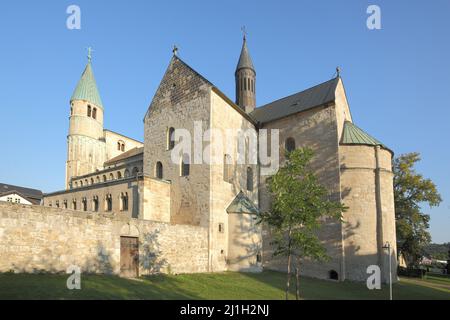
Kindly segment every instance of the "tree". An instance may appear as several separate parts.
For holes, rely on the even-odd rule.
[[[408,153],[395,158],[393,165],[394,181],[395,214],[398,252],[403,255],[408,266],[411,267],[417,265],[423,253],[424,247],[430,243],[431,239],[430,233],[428,232],[430,216],[422,212],[420,205],[426,203],[431,207],[439,205],[442,200],[440,195],[437,190],[436,186],[430,179],[426,179],[414,169],[415,164],[421,160],[419,153]]]
[[[284,166],[279,169],[277,173],[268,179],[268,188],[272,198],[271,210],[260,214],[260,222],[267,224],[273,236],[274,256],[282,255],[287,257],[286,299],[288,299],[291,275],[291,265],[295,258],[296,270],[296,298],[299,299],[299,284],[300,262],[302,258],[310,258],[316,260],[323,260],[328,258],[326,251],[317,236],[317,232],[326,216],[335,219],[341,219],[346,207],[339,201],[330,200],[330,196],[326,188],[320,184],[316,176],[309,166],[314,153],[308,148],[303,148],[287,153],[287,160]]]

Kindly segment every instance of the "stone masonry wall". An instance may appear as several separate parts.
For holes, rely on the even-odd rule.
[[[120,236],[139,237],[139,257],[140,275],[158,272],[191,273],[207,271],[208,260],[207,241],[207,229],[195,226],[177,225],[127,218],[120,215],[109,214],[87,213],[40,206],[34,206],[0,203],[0,272],[7,272],[13,270],[17,272],[65,272],[70,265],[77,265],[85,272],[115,274],[120,274]]]

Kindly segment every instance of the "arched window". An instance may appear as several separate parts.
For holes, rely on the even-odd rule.
[[[138,174],[139,172],[139,169],[136,167],[135,166],[132,170],[132,174],[135,178]]]
[[[246,92],[247,88],[247,83],[246,78],[242,79],[244,80],[244,89]]]
[[[112,211],[112,198],[111,194],[108,194],[105,199],[105,211]]]
[[[88,105],[87,108],[87,116],[90,117],[91,117],[92,111],[92,109],[90,105]]]
[[[111,172],[109,176],[110,180],[114,180],[114,174],[112,173]]]
[[[83,181],[80,181],[80,187],[83,187]]]
[[[94,196],[93,199],[93,204],[92,202],[93,206],[93,211],[98,212],[99,208],[99,205],[98,196]]]
[[[156,164],[155,170],[155,174],[156,178],[161,179],[163,179],[163,166],[161,162],[159,160]]]
[[[338,278],[338,273],[334,270],[330,270],[329,273],[329,279],[336,280],[338,280],[339,276]]]
[[[128,192],[127,194],[126,192],[121,194],[121,210],[124,211],[128,211]]]
[[[88,186],[89,185],[88,180],[89,179],[85,179],[85,186]]]
[[[285,148],[287,152],[291,152],[295,150],[296,146],[295,141],[295,139],[291,137],[290,137],[286,139],[285,144]]]
[[[72,208],[73,210],[77,210],[77,203],[76,199],[73,199],[72,204]]]
[[[130,173],[128,169],[126,169],[124,173],[124,177],[127,178],[130,176]]]
[[[170,127],[167,132],[167,150],[172,150],[174,148],[175,144],[175,135],[174,137],[175,129],[172,127]]]
[[[97,108],[94,107],[93,110],[92,115],[93,119],[96,119],[97,117]]]
[[[188,154],[183,154],[181,161],[181,166],[180,170],[181,176],[189,176],[190,172],[190,159]]]
[[[63,203],[64,209],[68,209],[68,205],[67,200],[64,200]]]
[[[122,175],[120,171],[118,171],[117,174],[117,179],[121,179],[122,177]]]
[[[96,183],[100,183],[100,178],[98,175],[96,178]]]
[[[117,142],[117,148],[120,152],[121,148],[121,143],[119,142]]]
[[[247,174],[246,185],[246,189],[249,191],[253,191],[253,169],[251,167],[247,167]]]
[[[247,87],[250,92],[251,89],[250,82],[250,78],[247,78]]]
[[[84,197],[82,200],[82,205],[83,211],[87,211],[87,199]]]
[[[74,185],[76,189],[78,186],[78,182],[75,181]]]
[[[107,180],[107,179],[106,175],[103,175],[103,182],[106,182]]]
[[[125,149],[125,145],[123,142],[121,145],[121,151],[123,151],[124,153]]]
[[[94,178],[91,178],[91,185],[95,184],[94,183]]]
[[[59,208],[60,206],[59,200],[57,200],[56,203],[56,207]]]
[[[231,182],[232,173],[231,168],[232,170],[232,160],[230,155],[229,154],[225,154],[224,156],[223,171],[223,177],[224,181],[229,182]]]
[[[73,108],[71,106],[70,110],[70,114],[72,117],[73,113]]]

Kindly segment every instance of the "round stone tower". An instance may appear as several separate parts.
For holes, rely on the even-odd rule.
[[[365,281],[368,277],[367,268],[372,265],[379,266],[381,273],[381,280],[386,284],[389,280],[389,268],[394,275],[392,280],[397,281],[395,276],[397,268],[394,196],[393,190],[392,151],[380,142],[349,121],[345,121],[342,139],[340,146],[341,193],[344,204],[350,208],[344,214],[344,220],[342,233],[345,250],[344,255],[345,259],[346,279],[360,281]]]
[[[252,60],[249,54],[246,42],[246,36],[244,35],[242,48],[240,56],[237,67],[235,72],[236,92],[236,104],[246,112],[249,113],[255,109],[256,105],[256,72],[253,65]]]
[[[103,128],[103,118],[104,112],[103,107],[92,69],[91,62],[91,57],[89,53],[87,65],[82,75],[70,100],[70,118],[69,133],[67,139],[68,151],[66,165],[66,189],[71,188],[70,182],[72,177],[81,176],[93,172],[97,169],[102,169],[105,158],[106,147]]]

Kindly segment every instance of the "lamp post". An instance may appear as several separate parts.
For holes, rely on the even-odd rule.
[[[389,284],[390,296],[390,300],[393,300],[392,293],[392,273],[391,252],[391,246],[389,242],[386,242],[384,246],[383,245],[383,249],[387,249],[389,258]]]

